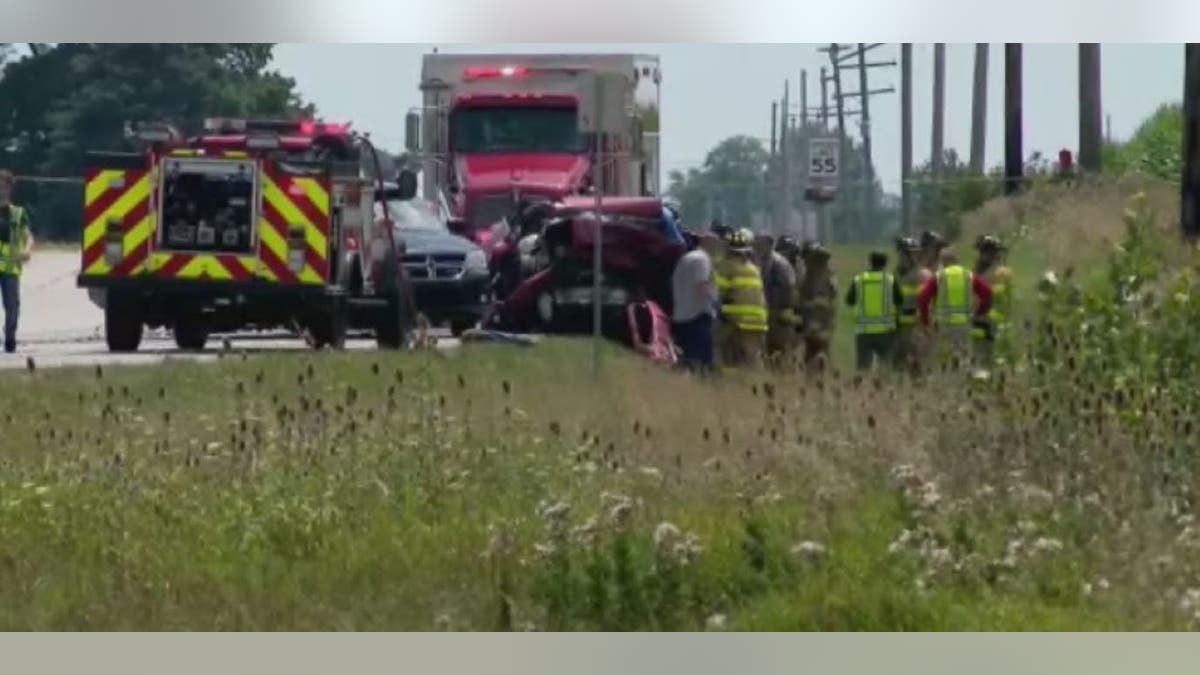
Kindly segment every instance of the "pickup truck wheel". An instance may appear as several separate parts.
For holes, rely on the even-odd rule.
[[[110,294],[105,303],[105,334],[107,346],[111,352],[134,352],[139,348],[143,335],[144,328],[141,315],[137,308],[136,303],[130,302],[114,294]]]
[[[175,342],[180,349],[190,351],[200,351],[204,349],[209,335],[209,330],[202,317],[198,315],[185,315],[176,319],[173,330]]]

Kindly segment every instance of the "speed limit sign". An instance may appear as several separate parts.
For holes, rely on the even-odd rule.
[[[840,149],[839,138],[811,138],[809,145],[809,176],[816,178],[835,178],[839,175],[840,163]]]

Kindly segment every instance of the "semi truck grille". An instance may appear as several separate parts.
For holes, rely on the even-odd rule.
[[[465,254],[437,254],[435,255],[407,255],[403,257],[402,262],[410,278],[416,280],[451,280],[459,278],[463,272],[465,261]]]

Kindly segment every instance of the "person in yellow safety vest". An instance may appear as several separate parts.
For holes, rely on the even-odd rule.
[[[805,350],[804,359],[807,366],[817,371],[823,369],[826,364],[836,322],[837,282],[829,264],[831,253],[817,242],[806,242],[801,250],[804,263],[804,276],[800,286],[801,323]]]
[[[982,276],[992,289],[992,306],[984,321],[980,321],[973,331],[978,356],[983,364],[992,364],[996,343],[1005,336],[1012,309],[1012,291],[1013,275],[1011,269],[1003,263],[1007,248],[994,236],[984,235],[977,240],[976,247],[978,255],[974,274]]]
[[[898,313],[903,301],[900,289],[893,275],[887,272],[888,256],[881,252],[872,252],[869,257],[869,270],[854,276],[845,299],[847,306],[855,307],[857,369],[864,370],[872,368],[876,361],[883,362],[891,359],[896,337]]]
[[[921,265],[918,259],[921,250],[918,242],[914,238],[905,237],[897,240],[896,244],[898,259],[895,273],[897,285],[902,299],[899,306],[898,325],[894,351],[895,365],[902,370],[915,374],[919,373],[923,348],[923,334],[918,327],[918,314],[917,303],[921,288],[932,274]]]
[[[794,268],[783,254],[775,250],[775,240],[770,234],[758,234],[754,240],[754,261],[761,273],[768,310],[767,358],[773,366],[781,367],[789,364],[797,338],[796,328],[800,320],[795,310],[796,280]]]
[[[992,305],[992,292],[988,283],[979,275],[974,274],[961,265],[957,256],[953,251],[947,250],[942,255],[943,268],[924,285],[918,298],[918,310],[924,325],[930,325],[931,306],[936,303],[937,324],[936,329],[938,346],[943,357],[964,357],[970,345],[971,332],[975,319],[985,318]]]
[[[9,170],[0,170],[0,296],[5,316],[3,333],[5,353],[13,353],[16,349],[16,337],[20,308],[20,277],[23,266],[30,258],[34,241],[28,211],[12,202],[12,191],[15,185],[15,177]]]
[[[768,310],[760,271],[752,261],[752,233],[743,227],[731,234],[726,254],[717,266],[716,281],[720,305],[721,330],[720,357],[722,369],[761,366],[766,346],[766,335],[768,331]]]

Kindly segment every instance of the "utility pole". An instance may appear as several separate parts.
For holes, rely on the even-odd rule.
[[[789,100],[790,100],[788,83],[785,79],[783,96],[781,108],[782,112],[780,130],[780,152],[782,173],[781,200],[778,219],[776,223],[775,232],[777,236],[786,232],[790,224],[791,202],[791,163],[792,155],[790,145],[791,132],[789,123],[790,111]]]
[[[800,75],[800,87],[799,91],[800,103],[800,115],[799,119],[801,130],[806,129],[808,125],[808,86],[807,71],[802,69]]]
[[[939,179],[943,176],[944,158],[945,66],[945,43],[936,43],[934,47],[934,68],[931,160],[934,179]]]
[[[774,159],[776,155],[776,129],[778,113],[778,103],[773,101],[771,105],[771,116],[770,139],[770,155],[771,159]]]
[[[912,101],[912,43],[903,43],[901,48],[901,157],[902,231],[906,234],[912,234],[912,156],[913,152],[912,135],[913,112]]]
[[[869,222],[872,218],[872,196],[874,179],[872,158],[871,134],[869,105],[870,93],[866,60],[867,45],[859,42],[858,47],[859,88],[861,95],[860,106],[862,123],[861,128],[863,147],[864,165],[863,214],[863,220]]]
[[[985,155],[987,103],[988,62],[990,45],[986,43],[978,43],[975,47],[975,54],[972,99],[972,117],[970,159],[970,172],[975,175],[983,175],[985,170]]]
[[[827,88],[828,78],[826,68],[822,67],[820,72],[821,107],[820,114],[821,124],[824,132],[828,132],[829,122],[828,93]]]
[[[1183,106],[1184,123],[1183,136],[1183,165],[1181,187],[1181,223],[1183,236],[1191,242],[1200,237],[1200,99],[1200,43],[1186,43],[1185,48],[1185,68]]]
[[[808,172],[803,163],[807,153],[799,144],[800,139],[808,139],[808,86],[807,71],[802,69],[800,73],[799,102],[800,107],[799,116],[799,132],[796,137],[797,143],[794,149],[800,176],[807,176]],[[803,236],[809,237],[809,210],[807,202],[802,202],[800,210],[800,223]]]
[[[1005,43],[1005,160],[1006,194],[1013,195],[1020,189],[1023,177],[1024,161],[1023,155],[1022,84],[1022,43]]]
[[[1079,142],[1078,158],[1080,167],[1083,171],[1098,173],[1101,169],[1101,149],[1103,138],[1103,114],[1101,104],[1101,49],[1099,43],[1080,43],[1079,48]]]
[[[839,156],[844,165],[839,173],[839,193],[844,195],[847,182],[846,177],[848,171],[846,171],[845,162],[848,157],[845,126],[845,108],[842,93],[840,70],[837,58],[840,46],[836,43],[830,43],[829,52],[833,70],[834,94],[837,113],[837,126],[839,142]]]

